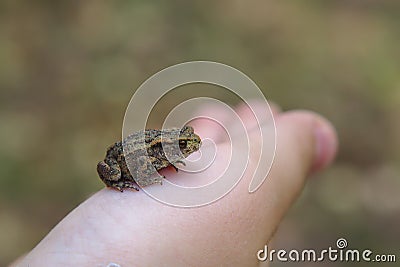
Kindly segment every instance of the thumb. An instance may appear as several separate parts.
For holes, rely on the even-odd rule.
[[[321,170],[330,164],[334,158],[337,150],[338,141],[335,130],[329,122],[318,114],[308,111],[291,111],[279,114],[276,118],[277,142],[277,146],[275,158],[270,175],[269,185],[266,190],[275,195],[280,202],[277,206],[277,210],[286,211],[301,191],[308,175],[313,172]]]
[[[276,123],[278,140],[277,141],[277,152],[276,163],[284,159],[280,156],[284,156],[286,162],[291,163],[292,166],[287,166],[296,173],[301,173],[305,176],[310,173],[320,170],[329,165],[334,158],[336,153],[338,144],[335,130],[331,123],[321,116],[313,112],[307,111],[291,111],[280,114],[277,118]]]

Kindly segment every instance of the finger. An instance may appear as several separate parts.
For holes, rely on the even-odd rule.
[[[247,103],[240,103],[235,109],[228,112],[228,108],[226,106],[218,105],[212,103],[194,113],[195,115],[200,117],[192,121],[191,124],[202,138],[203,139],[209,138],[217,143],[228,139],[228,138],[225,132],[227,127],[233,129],[236,127],[242,127],[242,122],[247,130],[249,130],[256,126],[260,126],[262,124],[272,120],[272,116],[260,116],[260,114],[264,114],[265,111],[270,112],[274,116],[278,115],[281,111],[281,109],[276,103],[257,100],[251,100]],[[236,113],[239,117],[233,116],[229,113]]]
[[[229,120],[231,115],[229,111],[229,107],[222,105],[218,105],[214,103],[209,103],[206,107],[202,107],[198,110],[194,111],[193,117],[197,118],[190,123],[194,128],[196,133],[204,140],[209,139],[216,143],[217,143],[224,139],[225,133],[226,135],[224,126]]]
[[[261,127],[265,124],[272,123],[273,117],[278,115],[281,111],[280,107],[276,104],[272,102],[268,102],[259,100],[251,100],[246,103],[242,103],[238,105],[235,109],[236,113],[240,120],[231,117],[231,119],[228,123],[231,127],[233,129],[244,126],[246,131],[250,131],[257,127]],[[235,132],[235,130],[232,131]]]
[[[254,114],[261,114],[264,110],[266,107],[268,110],[268,105],[273,116],[277,116],[282,111],[280,106],[274,102],[270,101],[269,101],[267,106],[265,101],[253,100],[249,102],[250,106],[248,104],[244,103],[239,104],[236,109],[240,117],[247,123],[249,123],[251,119],[251,123],[255,124],[256,122],[253,121],[254,117]],[[265,118],[263,119],[267,119],[269,118]]]
[[[293,111],[283,113],[276,118],[277,144],[274,163],[266,181],[260,189],[262,193],[268,196],[271,203],[275,198],[275,209],[271,212],[282,216],[301,192],[307,177],[312,171],[321,170],[332,162],[337,150],[337,138],[335,130],[327,120],[314,113],[306,111]]]

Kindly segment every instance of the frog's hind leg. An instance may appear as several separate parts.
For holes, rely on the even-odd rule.
[[[97,171],[101,179],[107,184],[108,181],[118,181],[121,177],[121,170],[116,160],[109,160],[105,161],[102,161],[98,163],[97,167]]]

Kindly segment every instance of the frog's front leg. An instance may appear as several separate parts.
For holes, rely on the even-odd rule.
[[[186,163],[185,162],[181,160],[178,160],[176,161],[172,164],[171,165],[175,170],[177,173],[179,169],[174,165],[177,164],[183,164],[181,165],[186,166]]]
[[[186,163],[182,160],[177,160],[176,163],[183,164],[181,165],[186,166]]]
[[[113,159],[107,159],[109,160],[99,162],[97,166],[97,171],[99,175],[99,176],[102,180],[107,186],[112,186],[116,181],[120,180],[121,176],[121,170],[117,160]]]
[[[162,186],[162,180],[166,177],[164,176],[160,176],[158,173],[157,169],[153,166],[152,162],[158,161],[157,160],[157,158],[149,156],[140,156],[135,160],[136,172],[134,176],[133,174],[133,178],[138,185],[142,187],[157,183],[161,184]]]

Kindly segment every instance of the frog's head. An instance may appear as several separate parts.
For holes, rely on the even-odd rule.
[[[189,126],[185,126],[181,129],[179,137],[179,147],[183,155],[186,157],[192,153],[199,150],[201,145],[201,141],[200,137],[196,134],[195,135],[193,127]]]

